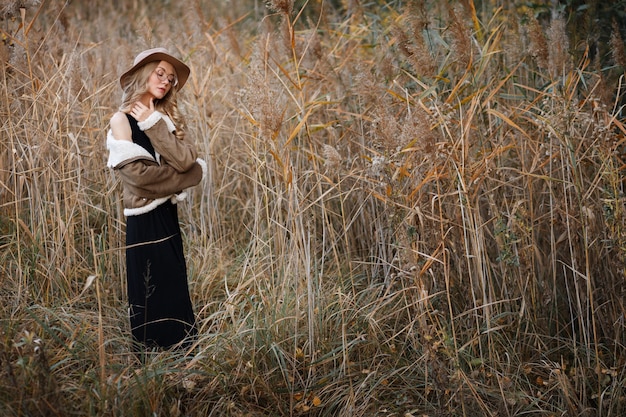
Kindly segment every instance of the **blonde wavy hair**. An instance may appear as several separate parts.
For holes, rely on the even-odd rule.
[[[154,61],[148,63],[134,71],[128,78],[126,84],[123,88],[122,103],[118,110],[129,114],[132,105],[135,103],[147,92],[147,86],[148,80],[154,70],[157,68],[158,62]],[[175,136],[179,139],[184,139],[185,123],[183,115],[179,112],[177,101],[177,88],[172,86],[167,94],[161,99],[154,100],[155,109],[169,116],[176,127]]]

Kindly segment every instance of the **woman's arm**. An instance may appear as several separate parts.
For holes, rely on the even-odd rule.
[[[139,197],[152,199],[165,197],[178,193],[187,188],[197,185],[201,180],[203,176],[203,169],[200,163],[195,161],[187,171],[183,172],[178,172],[172,167],[166,164],[160,165],[141,159],[125,163],[115,167],[118,171],[126,188],[133,194]]]
[[[186,139],[177,139],[173,132],[175,128],[169,117],[158,111],[154,111],[147,119],[138,124],[139,128],[144,131],[149,138],[154,148],[169,165],[179,172],[184,172],[191,168],[196,161],[198,156],[196,148],[190,140]]]

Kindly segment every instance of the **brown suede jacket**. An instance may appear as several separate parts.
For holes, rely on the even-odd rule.
[[[128,140],[122,140],[114,138],[110,129],[107,133],[107,147],[109,154],[107,166],[119,172],[123,185],[124,215],[129,216],[147,213],[168,200],[174,203],[181,201],[186,197],[185,189],[197,185],[206,175],[206,164],[204,160],[198,158],[196,149],[193,143],[186,138],[182,140],[176,138],[174,134],[175,127],[168,116],[156,111],[147,119],[138,123],[139,128],[147,134],[157,154],[155,158],[142,147]]]

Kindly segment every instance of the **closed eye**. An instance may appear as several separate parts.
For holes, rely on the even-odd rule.
[[[166,71],[164,68],[160,67],[158,67],[156,72],[159,78],[161,78],[165,76],[166,75]],[[173,74],[168,74],[167,77],[168,81],[173,84],[175,82],[176,78],[177,77]]]

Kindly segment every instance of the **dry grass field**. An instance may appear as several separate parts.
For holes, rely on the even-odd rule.
[[[614,416],[626,416],[626,237],[624,75],[626,56],[618,24],[608,27],[605,48],[572,36],[567,15],[543,13],[512,1],[401,1],[259,0],[121,1],[3,0],[0,9],[0,416],[399,416]],[[119,180],[106,166],[105,131],[122,97],[117,78],[140,50],[162,45],[181,55],[193,71],[180,100],[189,131],[209,165],[209,176],[179,208],[200,338],[190,352],[154,351],[142,365],[131,352],[125,289],[124,230]]]

